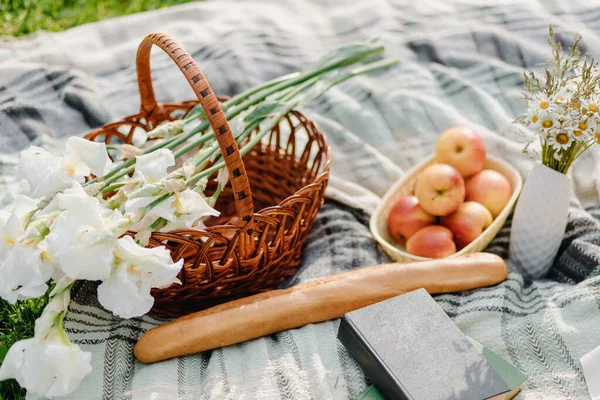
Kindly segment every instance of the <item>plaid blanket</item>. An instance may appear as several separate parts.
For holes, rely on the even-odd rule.
[[[406,0],[261,0],[252,2],[208,1],[92,24],[56,34],[41,33],[19,40],[0,41],[0,204],[7,205],[15,194],[14,170],[17,152],[32,144],[52,147],[69,135],[81,135],[92,128],[135,112],[138,105],[134,58],[137,45],[147,33],[163,31],[178,39],[197,61],[218,93],[231,94],[273,77],[303,68],[330,48],[351,41],[379,36],[402,64],[388,71],[346,82],[309,106],[306,113],[325,131],[334,151],[333,176],[328,200],[320,212],[305,246],[303,264],[292,283],[387,261],[369,234],[367,219],[379,199],[404,170],[432,152],[437,133],[454,124],[470,125],[483,135],[489,152],[512,163],[525,175],[534,162],[522,154],[523,138],[516,134],[511,120],[525,108],[520,96],[525,68],[536,68],[549,50],[545,44],[548,22],[553,24],[563,45],[569,45],[574,31],[584,34],[584,51],[599,54],[600,3],[592,0],[514,0],[496,1],[432,0],[417,2]],[[142,332],[160,323],[149,317],[122,321],[101,309],[83,286],[76,294],[65,324],[72,339],[93,354],[93,371],[71,399],[344,399],[356,397],[369,383],[361,370],[336,339],[337,321],[311,325],[229,347],[146,366],[133,359],[132,348]],[[494,287],[435,297],[438,302],[465,333],[495,351],[531,376],[520,399],[589,398],[578,359],[600,344],[600,214],[598,153],[590,152],[571,169],[574,188],[569,224],[556,262],[547,278],[528,283],[513,267],[507,281]],[[159,52],[153,59],[156,92],[162,101],[189,99],[193,94],[170,60]],[[507,258],[510,220],[487,250]]]

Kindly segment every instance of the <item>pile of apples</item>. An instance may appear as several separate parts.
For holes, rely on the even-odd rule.
[[[418,175],[413,194],[399,199],[391,209],[388,219],[389,233],[396,242],[405,244],[407,253],[423,257],[438,258],[450,256],[473,241],[486,229],[505,207],[513,193],[509,181],[501,174],[491,169],[483,169],[486,158],[486,150],[482,138],[470,128],[456,127],[443,132],[439,137],[436,147],[435,163],[427,167]]]

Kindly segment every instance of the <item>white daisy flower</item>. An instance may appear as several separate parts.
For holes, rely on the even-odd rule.
[[[548,115],[554,113],[556,105],[554,100],[549,97],[544,93],[538,93],[529,101],[528,110],[528,114],[532,115],[536,115],[542,119]]]
[[[560,122],[556,116],[557,115],[551,114],[553,113],[549,113],[547,114],[539,117],[539,119],[535,122],[539,123],[539,129],[542,131],[547,133],[560,127]]]
[[[581,99],[580,104],[580,110],[583,115],[592,116],[598,119],[599,115],[598,111],[599,111],[600,107],[600,97],[593,95],[588,98]]]
[[[567,150],[573,143],[573,138],[566,132],[562,131],[554,135],[549,135],[547,138],[547,143],[551,146],[556,150],[561,150],[559,149]]]
[[[529,128],[536,131],[540,131],[541,129],[539,116],[536,114],[528,114],[527,116],[528,124]]]
[[[598,124],[595,118],[588,118],[583,120],[578,121],[574,121],[570,126],[568,130],[576,141],[587,141],[594,137],[597,130]]]
[[[578,86],[576,82],[572,79],[566,81],[562,83],[560,88],[556,94],[556,102],[563,104],[570,101],[574,93],[578,91]]]

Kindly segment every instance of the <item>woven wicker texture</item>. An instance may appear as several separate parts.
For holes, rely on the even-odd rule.
[[[189,55],[169,35],[153,34],[145,38],[138,49],[137,68],[141,100],[140,113],[106,125],[88,134],[86,139],[108,143],[131,143],[137,130],[150,131],[162,122],[180,117],[198,103],[202,106],[215,133],[231,178],[215,206],[222,215],[207,222],[207,228],[200,230],[179,230],[166,233],[153,233],[148,247],[165,246],[170,249],[174,260],[184,258],[184,267],[179,276],[182,284],[151,291],[156,300],[151,314],[162,317],[177,317],[227,301],[273,288],[294,273],[300,262],[303,241],[323,201],[331,161],[329,148],[321,131],[299,111],[292,111],[251,151],[242,158],[219,102],[201,71]],[[159,46],[173,59],[192,87],[199,100],[180,103],[161,104],[156,102],[151,82],[149,56],[153,44]],[[216,188],[211,178],[207,190],[208,195]],[[256,131],[243,142],[252,140]]]

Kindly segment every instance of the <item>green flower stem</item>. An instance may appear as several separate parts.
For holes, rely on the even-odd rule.
[[[104,194],[110,192],[119,188],[126,185],[123,183],[112,183],[125,176],[134,172],[135,168],[136,167],[132,166],[123,170],[119,173],[108,179],[105,183],[109,185],[102,189],[99,193]],[[196,148],[210,139],[208,135],[204,135],[199,139],[191,142],[174,152],[174,158],[178,158],[184,154]],[[213,152],[217,150],[218,146],[217,147],[216,143],[212,146],[213,148],[203,160],[209,159]],[[198,154],[205,154],[201,150]]]
[[[116,190],[126,185],[124,184],[126,183],[118,183],[107,186],[99,192],[102,194],[103,194]]]
[[[192,161],[195,162],[196,170],[200,169],[202,165],[212,157],[215,151],[218,151],[219,147],[216,141],[212,146],[206,149],[206,151],[202,151],[198,153],[196,158]],[[237,143],[240,144],[241,140],[249,135],[253,130],[257,128],[262,120],[254,122],[250,125],[246,127],[244,131],[235,137]]]
[[[218,198],[222,192],[223,188],[223,185],[219,183],[217,186],[217,188],[213,194],[208,200],[209,200],[208,203],[210,207],[214,207],[218,199]]]
[[[106,185],[111,185],[104,188],[99,192],[103,194],[115,189],[111,184],[121,178],[134,172],[136,167],[132,166],[124,169],[107,179],[104,183]],[[174,152],[174,158],[178,158],[182,155],[191,150],[210,140],[213,135],[207,135],[200,136],[200,139],[193,141],[182,148]],[[135,163],[132,160],[130,164]],[[178,145],[182,143],[178,143]]]
[[[270,117],[268,123],[247,143],[240,150],[241,155],[244,156],[254,148],[263,138],[267,134],[279,123],[281,119],[300,103],[309,101],[321,95],[330,88],[352,77],[388,67],[398,63],[398,59],[387,59],[375,62],[353,69],[349,73],[331,81],[328,85],[325,85],[318,90],[301,98],[295,97],[300,93],[315,84],[316,80],[308,80],[297,87],[289,95],[285,96],[290,98],[279,111]],[[190,187],[194,185],[201,179],[210,176],[226,166],[224,160],[216,163],[211,167],[206,169],[190,177],[186,182],[186,186]],[[173,193],[167,193],[158,198],[143,209],[144,213],[148,211],[173,195]],[[252,125],[247,127],[238,137],[244,137],[254,130],[264,119],[254,121]],[[207,153],[207,159],[213,153]],[[205,160],[197,161],[200,163]]]
[[[276,78],[263,84],[250,89],[240,94],[233,97],[226,101],[229,107],[239,104],[247,98],[263,90],[265,90],[289,81],[302,75],[299,71]],[[185,124],[193,121],[197,118],[205,115],[203,108],[199,105],[197,105],[188,112],[184,119]]]
[[[186,141],[194,135],[189,133],[176,136],[169,140],[165,140],[145,149],[143,149],[142,154],[148,154],[154,151],[164,148],[172,150]],[[133,169],[128,169],[128,173],[120,174],[118,178],[114,178],[114,176],[125,168],[132,166],[135,162],[135,158],[131,158],[122,164],[112,170],[102,178],[105,184],[109,184],[113,182],[117,179],[130,173],[133,172]],[[208,141],[213,136],[212,132],[205,135],[203,135],[204,141]],[[90,181],[86,184],[94,183],[97,179]]]
[[[144,211],[144,213],[150,210],[165,200],[171,197],[174,193],[170,192],[172,193],[168,193],[161,196],[149,204],[143,209]]]
[[[292,99],[300,93],[313,85],[318,81],[317,77],[308,80],[297,87],[291,88],[281,96],[281,100],[287,100]],[[236,141],[239,146],[240,142],[252,133],[260,124],[267,117],[263,117],[253,122],[244,129],[244,131],[235,137]],[[203,152],[199,152],[198,157],[195,161],[197,169],[212,156],[214,152],[218,150],[218,143],[215,142],[211,148],[208,148],[206,154]],[[278,118],[281,118],[292,109],[286,107],[287,112]]]
[[[267,125],[261,129],[259,133],[250,141],[240,149],[242,157],[254,148],[262,139],[269,132],[278,124],[281,119],[301,102],[301,100],[308,101],[320,96],[330,88],[353,77],[380,69],[387,68],[398,63],[398,59],[392,58],[371,63],[353,70],[348,74],[342,76],[322,88],[317,92],[311,94],[310,98],[306,99],[297,99],[287,102],[285,107],[272,117]],[[195,175],[186,181],[188,187],[193,185],[204,177],[208,177],[217,171],[225,167],[225,163],[222,161]],[[298,87],[298,94],[302,91]],[[307,84],[305,88],[311,86]]]
[[[546,143],[546,140],[540,139],[542,144],[542,163],[550,168],[555,170],[560,173],[567,174],[573,162],[595,143],[594,139],[592,139],[587,142],[582,143],[578,142],[573,143],[567,150],[557,150]],[[562,156],[559,160],[555,158],[555,154],[560,153]]]
[[[352,53],[348,56],[335,58],[319,68],[303,73],[296,73],[275,79],[241,93],[224,102],[222,106],[228,120],[234,118],[240,113],[270,96],[315,77],[321,76],[334,70],[369,60],[382,54],[385,46],[376,46],[360,52]],[[194,135],[207,130],[210,123],[205,119],[198,127],[186,133],[161,142],[143,150],[143,154],[147,154],[156,150],[163,148],[171,149],[186,141]],[[131,158],[111,171],[101,179],[106,180],[118,174],[119,178],[133,172],[129,167],[135,163],[135,158]],[[191,109],[186,118],[189,122],[204,114],[200,105]],[[97,178],[88,182],[88,184],[96,182]],[[128,169],[127,173],[122,173],[123,169]],[[215,136],[211,132],[206,135]],[[117,178],[110,181],[110,183],[114,182]]]
[[[380,55],[385,51],[385,47],[381,45],[372,47],[362,51],[358,51],[347,56],[340,56],[331,60],[320,67],[308,72],[291,74],[283,77],[275,79],[253,89],[250,89],[231,98],[223,105],[224,111],[240,103],[245,103],[249,101],[253,104],[257,104],[255,100],[261,101],[270,95],[288,87],[301,83],[311,78],[325,74],[333,70],[352,65],[360,62],[364,62]],[[253,100],[252,96],[259,93],[264,90],[266,91],[260,94]],[[190,111],[201,109],[200,104]]]
[[[167,224],[167,220],[161,217],[160,217],[150,225],[148,229],[152,232],[159,230]]]
[[[179,149],[173,153],[175,159],[179,158],[180,157],[186,153],[198,147],[202,144],[208,141],[208,135],[204,135],[198,140],[192,141],[183,147]]]

